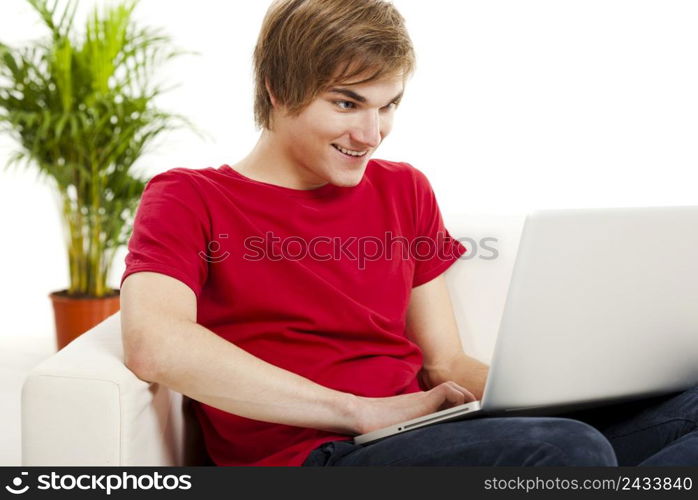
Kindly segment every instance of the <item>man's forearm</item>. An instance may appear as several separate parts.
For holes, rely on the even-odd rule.
[[[452,381],[468,389],[478,400],[482,399],[489,369],[489,366],[469,356],[464,354],[456,357],[449,366],[424,368],[420,373],[420,381],[424,389],[429,389],[441,383],[448,381]]]
[[[293,373],[270,364],[244,351],[201,325],[186,320],[167,324],[167,332],[151,333],[148,343],[150,347],[140,360],[151,359],[137,364],[143,369],[138,371],[131,367],[141,378],[162,384],[193,399],[227,412],[252,419],[294,426],[306,427],[353,435],[359,427],[354,406],[357,398],[350,394],[329,389]]]

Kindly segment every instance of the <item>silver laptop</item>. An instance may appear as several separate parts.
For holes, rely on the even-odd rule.
[[[444,410],[358,436],[353,442],[362,444],[436,423],[473,417],[536,414],[553,414],[682,390],[698,384],[698,207],[662,207],[539,211],[526,218],[489,373],[482,400]]]

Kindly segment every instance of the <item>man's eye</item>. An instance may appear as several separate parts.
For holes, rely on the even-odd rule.
[[[339,100],[341,101],[335,101],[335,103],[339,108],[344,110],[353,109],[355,108],[355,104],[353,102],[349,101],[343,101]]]

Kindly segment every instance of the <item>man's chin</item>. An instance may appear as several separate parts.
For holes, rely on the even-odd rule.
[[[366,167],[366,163],[360,168],[356,169],[346,170],[339,172],[334,176],[330,182],[334,185],[340,187],[354,187],[359,184],[362,180],[365,173]]]
[[[365,172],[362,170],[360,175],[349,175],[343,176],[339,178],[334,179],[331,183],[332,184],[339,187],[354,187],[358,185],[361,181]]]

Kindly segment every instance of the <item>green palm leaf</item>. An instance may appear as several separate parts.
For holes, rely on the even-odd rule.
[[[20,48],[12,48],[0,42],[0,130],[10,134],[20,147],[8,165],[33,165],[39,176],[52,181],[60,196],[71,279],[69,293],[99,297],[110,293],[106,281],[116,250],[128,241],[133,216],[147,180],[132,167],[158,136],[177,127],[192,126],[184,117],[155,108],[154,101],[164,90],[153,83],[152,76],[161,64],[184,53],[171,47],[171,39],[158,30],[136,26],[132,18],[137,1],[128,0],[100,11],[96,8],[88,16],[83,34],[79,36],[73,30],[77,1],[26,0],[35,8],[51,37]]]

